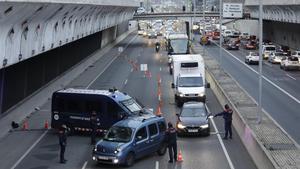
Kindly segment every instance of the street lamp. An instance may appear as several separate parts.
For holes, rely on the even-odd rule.
[[[262,41],[263,35],[263,7],[262,0],[259,0],[259,99],[258,106],[257,119],[257,123],[260,124],[262,119],[262,47],[263,39]]]
[[[221,64],[222,58],[221,60],[222,54],[222,40],[223,42],[222,38],[223,40],[222,31],[222,24],[223,20],[222,11],[222,0],[220,0],[219,3],[219,30],[220,34],[219,45],[220,45],[219,52],[219,62],[220,66]]]

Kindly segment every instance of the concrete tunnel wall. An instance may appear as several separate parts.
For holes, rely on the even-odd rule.
[[[115,40],[119,36],[128,30],[128,21],[125,21],[118,25],[96,33],[54,49],[41,54],[34,57],[0,70],[0,117],[6,114],[11,109],[19,103],[25,98],[31,95],[35,92],[78,63],[86,58],[94,52]]]

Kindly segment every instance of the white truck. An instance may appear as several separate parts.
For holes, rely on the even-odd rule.
[[[205,88],[209,88],[211,86],[208,84],[205,85],[205,68],[204,61],[201,55],[197,54],[191,54],[187,55],[174,55],[172,60],[173,72],[173,79],[172,88],[175,88],[175,101],[177,105],[177,106],[181,106],[184,102],[191,101],[198,101],[205,102],[206,98],[206,95]]]

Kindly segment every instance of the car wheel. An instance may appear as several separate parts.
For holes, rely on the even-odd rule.
[[[280,69],[283,69],[283,67],[280,63]]]
[[[125,165],[125,166],[129,167],[133,165],[134,163],[135,157],[134,159],[134,155],[131,151],[127,156],[126,158]]]
[[[165,154],[167,150],[167,146],[164,142],[160,147],[158,151],[157,152],[158,155],[161,156]]]

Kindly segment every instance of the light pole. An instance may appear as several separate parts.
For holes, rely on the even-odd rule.
[[[219,30],[220,34],[219,45],[220,45],[219,52],[219,63],[221,66],[222,56],[222,43],[223,39],[222,32],[222,24],[223,20],[222,11],[222,0],[220,0],[219,3]]]
[[[191,23],[191,31],[192,29],[191,34],[192,39],[194,42],[195,35],[194,37],[194,33],[193,30],[194,32],[193,26],[195,21],[196,15],[196,0],[194,0],[193,3],[194,4],[193,7],[194,7],[193,11],[194,15],[193,13],[193,19],[190,20],[192,20]]]
[[[262,47],[263,39],[262,41],[263,35],[263,7],[262,0],[259,0],[259,101],[258,106],[257,119],[257,123],[260,124],[262,119]]]
[[[203,0],[203,17],[204,23],[203,21],[204,25],[203,26],[202,37],[206,38],[205,34],[205,30],[204,29],[206,20],[205,19],[205,12],[206,4],[206,0]],[[203,56],[205,56],[205,43],[203,43]]]

